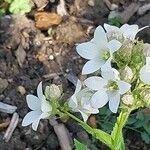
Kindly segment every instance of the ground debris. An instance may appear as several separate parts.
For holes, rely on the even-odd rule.
[[[15,112],[17,108],[18,107],[14,106],[0,102],[0,112],[2,112],[6,113],[11,114]]]
[[[0,123],[0,130],[2,130],[7,127],[8,127],[8,126],[10,123],[10,119],[8,118],[4,120],[2,121],[4,122]]]
[[[19,121],[19,115],[16,113],[14,113],[12,117],[11,121],[8,128],[7,129],[3,139],[6,141],[4,142],[8,142],[9,141],[11,137],[13,132],[17,126]]]
[[[8,81],[5,79],[0,78],[0,93],[2,93],[8,86]]]
[[[45,30],[50,29],[48,28],[54,25],[59,25],[61,23],[62,19],[63,18],[59,15],[55,13],[43,12],[37,12],[37,14],[36,12],[34,16],[35,18],[35,23],[37,28],[43,30]]]

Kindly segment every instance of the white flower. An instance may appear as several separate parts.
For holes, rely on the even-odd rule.
[[[102,70],[102,77],[95,76],[87,78],[84,82],[86,86],[92,90],[96,91],[94,95],[92,96],[91,100],[91,104],[93,108],[99,108],[103,107],[109,100],[109,109],[114,113],[116,113],[118,109],[120,101],[120,96],[124,94],[130,89],[131,85],[128,83],[121,80],[119,80],[118,73],[119,72],[115,69],[111,69],[113,70],[105,71],[107,70]]]
[[[28,107],[33,111],[31,111],[27,114],[26,115],[23,120],[22,122],[22,126],[27,126],[31,124],[32,124],[32,127],[36,132],[40,119],[46,118],[50,116],[50,112],[52,111],[52,107],[51,106],[48,102],[43,94],[42,87],[42,82],[40,82],[37,88],[37,93],[38,97],[37,97],[33,95],[27,95],[26,99],[27,101]]]
[[[119,41],[115,40],[113,40],[109,42],[108,41],[106,34],[104,30],[101,26],[98,26],[95,31],[94,36],[94,37],[91,41],[79,44],[76,48],[79,55],[83,57],[84,58],[89,60],[84,66],[82,70],[82,74],[88,74],[92,73],[105,66],[110,66],[110,65],[112,58],[113,53],[118,50],[121,46],[121,43]]]
[[[84,121],[88,121],[87,120],[90,115],[91,114],[95,114],[99,113],[99,110],[91,107],[90,100],[92,93],[90,92],[88,88],[86,88],[82,90],[81,91],[82,85],[82,84],[80,80],[78,80],[75,92],[72,96],[69,101],[69,107],[73,108],[72,109],[72,111],[76,112],[80,112],[82,116]]]
[[[126,39],[133,40],[135,39],[137,33],[144,29],[148,27],[149,26],[142,27],[144,28],[139,29],[138,25],[132,25],[126,24],[122,25],[119,29],[118,27],[107,24],[104,24],[104,27],[107,33],[108,38],[111,39],[115,39],[123,41],[122,40],[122,39]]]
[[[150,57],[146,57],[146,65],[143,66],[140,71],[140,79],[146,84],[150,84]]]

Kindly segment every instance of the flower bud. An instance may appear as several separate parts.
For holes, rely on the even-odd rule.
[[[130,94],[126,94],[128,95],[124,95],[122,98],[122,102],[126,105],[128,106],[133,105],[134,99],[134,97]]]
[[[133,76],[133,72],[131,68],[127,66],[126,66],[124,70],[121,71],[121,77],[124,81],[129,82],[132,80]]]
[[[145,90],[141,93],[143,101],[144,101],[146,107],[150,107],[150,90],[146,89],[148,90]]]
[[[51,86],[46,86],[45,93],[46,98],[50,100],[53,99],[58,99],[61,95],[62,92],[60,88],[58,88],[60,87],[54,84],[49,85]]]

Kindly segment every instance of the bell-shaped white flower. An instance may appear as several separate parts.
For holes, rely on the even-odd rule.
[[[150,57],[146,57],[146,65],[143,66],[140,71],[140,79],[146,84],[150,84]]]
[[[37,88],[37,93],[38,97],[37,97],[33,95],[27,95],[26,98],[28,106],[32,111],[31,111],[28,113],[27,113],[22,122],[22,126],[27,126],[31,124],[32,124],[32,127],[36,132],[40,119],[42,119],[46,118],[50,116],[50,112],[52,111],[52,108],[48,101],[46,101],[46,99],[44,95],[43,96],[42,86],[42,82],[40,82]]]
[[[78,80],[75,92],[71,97],[69,101],[69,107],[73,109],[71,110],[75,112],[80,112],[82,116],[84,121],[87,121],[88,117],[92,114],[96,114],[100,112],[99,111],[96,107],[96,109],[91,106],[90,100],[91,96],[94,93],[90,93],[92,92],[88,90],[90,89],[86,88],[81,90],[82,86],[82,84],[80,80]]]
[[[94,76],[87,78],[84,82],[87,87],[94,91],[96,91],[94,95],[93,95],[91,99],[91,103],[92,107],[96,109],[96,108],[100,108],[104,106],[109,100],[109,109],[114,113],[116,113],[118,109],[120,101],[120,96],[124,94],[129,90],[131,86],[130,84],[119,79],[119,74],[117,70],[115,69],[113,69],[108,71],[106,70],[102,70],[102,77]]]
[[[79,55],[83,57],[84,58],[89,60],[84,66],[82,70],[82,74],[89,74],[94,72],[101,68],[107,66],[105,67],[110,66],[110,65],[112,58],[113,53],[118,50],[121,46],[122,45],[119,41],[115,40],[109,41],[109,43],[105,32],[102,26],[98,26],[95,31],[94,33],[94,37],[91,41],[79,44],[76,48]]]
[[[142,28],[139,29],[138,25],[134,24],[136,25],[123,24],[125,25],[123,25],[119,28],[115,26],[107,24],[104,24],[104,27],[107,33],[108,38],[111,39],[116,39],[120,41],[121,40],[122,42],[122,39],[127,40],[125,39],[134,40],[135,38],[137,33],[144,29],[148,27],[149,26],[146,26]]]

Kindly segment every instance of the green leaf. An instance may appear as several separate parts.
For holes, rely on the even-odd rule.
[[[11,4],[9,10],[11,13],[16,14],[22,14],[27,13],[31,11],[31,7],[29,3],[29,0],[14,0]]]
[[[89,150],[86,145],[83,144],[78,141],[79,140],[74,139],[75,146],[75,150]]]
[[[99,129],[96,129],[92,128],[85,123],[86,124],[81,123],[83,124],[80,124],[86,131],[97,139],[99,140],[105,144],[109,147],[111,147],[111,140],[112,142],[111,136],[107,133]]]
[[[8,3],[12,3],[13,0],[3,0]]]
[[[140,112],[137,112],[136,120],[137,119],[138,119],[142,121],[144,120],[144,114],[143,113],[139,111]]]
[[[134,128],[141,128],[143,125],[143,121],[139,120],[134,124]]]
[[[146,142],[145,143],[149,144],[150,142],[150,138],[149,134],[148,134],[145,132],[141,133],[141,135],[142,139]]]
[[[127,122],[127,125],[131,125],[135,123],[137,120],[138,119],[136,119],[132,117],[133,118],[130,117]]]

